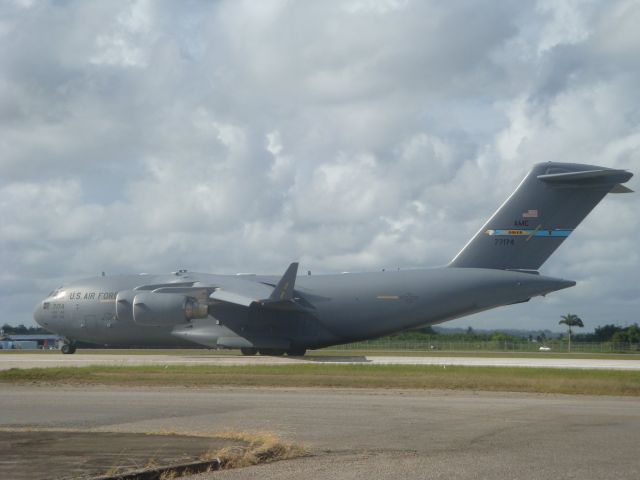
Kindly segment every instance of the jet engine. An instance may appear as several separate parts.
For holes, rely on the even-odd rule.
[[[133,299],[133,319],[136,324],[147,326],[167,326],[179,324],[192,319],[201,318],[206,318],[208,315],[208,304],[200,303],[197,299],[180,294],[172,293],[138,292]]]
[[[133,323],[133,302],[136,295],[140,293],[140,292],[132,290],[119,291],[116,298],[116,316],[119,321]]]

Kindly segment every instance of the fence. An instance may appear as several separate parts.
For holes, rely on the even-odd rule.
[[[544,351],[548,351],[560,353],[567,352],[568,348],[566,340],[550,340],[543,343],[538,342],[484,341],[447,341],[440,338],[415,341],[411,340],[398,340],[384,338],[371,340],[329,347],[325,350],[338,351],[415,351],[447,351],[451,352],[459,351],[526,352],[540,352],[541,347],[545,347]],[[571,353],[640,353],[640,344],[636,343],[588,342],[574,342],[571,345]]]

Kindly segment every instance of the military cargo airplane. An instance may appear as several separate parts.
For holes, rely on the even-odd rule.
[[[304,355],[307,350],[379,337],[403,330],[438,323],[501,306],[518,303],[575,285],[573,281],[541,275],[538,271],[541,266],[606,194],[630,192],[623,184],[633,176],[629,171],[580,164],[548,162],[535,165],[512,194],[447,266],[438,268],[327,275],[297,275],[298,263],[292,263],[281,277],[253,275],[215,275],[179,270],[170,274],[102,276],[64,285],[51,292],[36,308],[33,319],[44,328],[65,337],[61,349],[64,354],[75,353],[77,341],[114,346],[159,346],[197,344],[217,348],[240,349],[244,355]]]

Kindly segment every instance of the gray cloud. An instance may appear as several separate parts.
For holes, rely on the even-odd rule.
[[[100,272],[165,271],[180,267],[222,273],[241,271],[279,272],[294,258],[316,273],[444,264],[449,261],[514,187],[532,163],[549,160],[585,162],[640,171],[639,33],[640,9],[636,2],[497,2],[489,6],[470,1],[438,2],[379,0],[292,2],[274,0],[257,2],[5,2],[0,9],[0,243],[3,271],[0,277],[0,296],[9,323],[29,322],[32,303],[60,282]],[[591,327],[608,322],[636,321],[640,298],[637,200],[631,195],[604,201],[545,267],[544,272],[577,280],[579,287],[541,300],[458,321],[462,326],[555,327],[559,315],[576,310]]]

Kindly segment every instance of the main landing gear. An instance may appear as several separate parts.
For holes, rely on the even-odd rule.
[[[306,348],[302,347],[298,348],[293,348],[287,351],[287,355],[290,356],[304,356],[306,352]]]
[[[60,349],[63,355],[64,354],[72,354],[76,352],[76,347],[75,343],[71,342],[67,342],[63,343]]]
[[[280,349],[259,349],[250,347],[240,348],[242,355],[251,356],[255,355],[259,353],[264,356],[283,356],[285,353],[289,356],[304,356],[306,352],[306,348],[293,348],[288,350]]]
[[[282,356],[286,353],[284,349],[275,349],[268,348],[264,349],[259,349],[259,353],[264,356]]]

